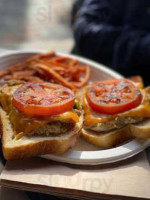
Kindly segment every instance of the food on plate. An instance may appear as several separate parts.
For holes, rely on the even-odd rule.
[[[84,121],[82,131],[82,137],[91,143],[97,146],[107,148],[115,146],[129,139],[134,137],[144,139],[150,139],[150,127],[149,123],[150,119],[150,88],[148,87],[142,89],[142,84],[139,79],[135,82],[127,79],[111,79],[113,80],[97,81],[92,83],[85,87],[84,91],[84,95],[78,95],[82,101],[83,108],[84,112]]]
[[[11,80],[21,80],[29,82],[43,82],[45,81],[53,83],[57,83],[62,85],[75,91],[79,88],[83,87],[87,82],[90,76],[90,66],[87,65],[80,62],[76,59],[74,59],[64,56],[59,56],[54,52],[47,52],[49,53],[35,55],[20,63],[0,71],[0,82]]]
[[[129,77],[130,80],[134,82],[134,84],[136,84],[138,88],[142,89],[143,87],[144,89],[144,85],[142,77],[137,75],[138,76],[135,76]]]
[[[112,79],[114,80],[101,81],[93,83],[92,85],[87,88],[86,94],[86,98],[89,105],[93,110],[101,114],[111,114],[111,115],[126,111],[136,107],[140,104],[142,99],[142,95],[139,89],[130,81],[126,79]]]
[[[74,109],[75,100],[75,96],[73,91],[63,86],[46,82],[38,83],[25,83],[22,81],[12,80],[1,83],[0,90],[0,115],[2,127],[2,143],[3,151],[4,155],[7,160],[13,159],[17,159],[50,153],[61,154],[65,152],[73,146],[76,142],[79,136],[79,133],[82,126],[82,114],[80,110]]]

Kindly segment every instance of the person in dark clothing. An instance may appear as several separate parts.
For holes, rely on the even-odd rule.
[[[78,12],[80,9],[84,1],[85,0],[76,0],[73,5],[72,7],[71,14],[71,25],[73,25],[77,17]]]
[[[150,83],[150,1],[146,0],[85,0],[82,5],[78,13],[78,16],[73,24],[73,28],[76,47],[78,51],[77,53],[83,56],[94,60],[104,64],[108,66],[126,76],[130,76],[138,74],[142,76],[147,84]]]

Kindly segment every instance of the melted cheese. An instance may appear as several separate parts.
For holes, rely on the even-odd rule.
[[[53,121],[64,120],[71,120],[75,122],[76,124],[79,120],[79,118],[77,114],[72,110],[68,111],[58,115],[55,115],[45,119],[41,119],[29,118],[23,115],[13,107],[12,102],[12,96],[13,92],[21,85],[17,85],[11,86],[6,85],[5,88],[4,86],[0,92],[0,102],[4,110],[8,113],[10,121],[13,126],[13,128],[17,135],[19,132],[21,135],[19,137],[23,134],[28,134],[30,132],[44,125],[49,122]],[[22,132],[23,130],[23,133]]]
[[[150,88],[144,89],[141,91],[143,96],[143,99],[140,105],[137,107],[128,111],[121,113],[113,115],[101,114],[96,112],[92,110],[88,104],[88,103],[85,97],[83,99],[83,104],[85,115],[85,119],[84,123],[88,126],[90,126],[94,125],[98,123],[103,123],[113,119],[117,117],[117,116],[128,117],[144,117],[142,118],[150,117],[150,102],[149,104],[150,98]]]
[[[51,119],[51,121],[55,119],[56,120],[64,120],[71,119],[75,122],[77,123],[79,120],[79,118],[77,114],[73,111],[67,111],[67,112],[54,116],[53,116],[49,119]]]
[[[46,120],[39,120],[26,118],[20,117],[22,118],[18,117],[22,114],[16,112],[16,113],[17,114],[11,116],[14,116],[12,117],[9,115],[11,123],[13,124],[13,127],[15,131],[15,138],[18,139],[22,138],[22,137],[27,135],[36,129],[42,126],[43,126],[49,122],[53,121],[64,120],[73,120],[76,124],[79,120],[79,119],[78,115],[75,112],[71,111],[68,111],[62,114],[50,117]],[[24,127],[23,129],[21,128]]]
[[[75,112],[71,111],[68,111],[62,114],[57,115],[49,117],[50,118],[42,119],[28,118],[25,116],[24,116],[13,107],[12,106],[12,110],[9,113],[9,118],[13,127],[16,132],[16,134],[21,133],[23,131],[24,134],[27,134],[42,126],[43,126],[48,123],[53,121],[64,120],[73,120],[76,124],[79,120],[79,118],[78,116]]]

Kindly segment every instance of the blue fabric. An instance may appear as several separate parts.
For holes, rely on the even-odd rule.
[[[121,73],[126,76],[134,75],[138,74],[142,75],[147,83],[150,83],[150,28],[150,0],[85,0],[78,14],[78,17],[75,22],[73,28],[74,32],[74,36],[77,48],[79,51],[80,55],[84,56],[102,63],[109,66],[113,69]]]

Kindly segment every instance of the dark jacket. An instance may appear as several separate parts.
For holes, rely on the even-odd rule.
[[[139,74],[144,76],[145,81],[150,83],[150,0],[85,0],[78,14],[78,17],[73,26],[74,30],[74,35],[76,43],[78,50],[81,55],[92,59],[111,67],[115,70],[126,76],[134,75]]]

